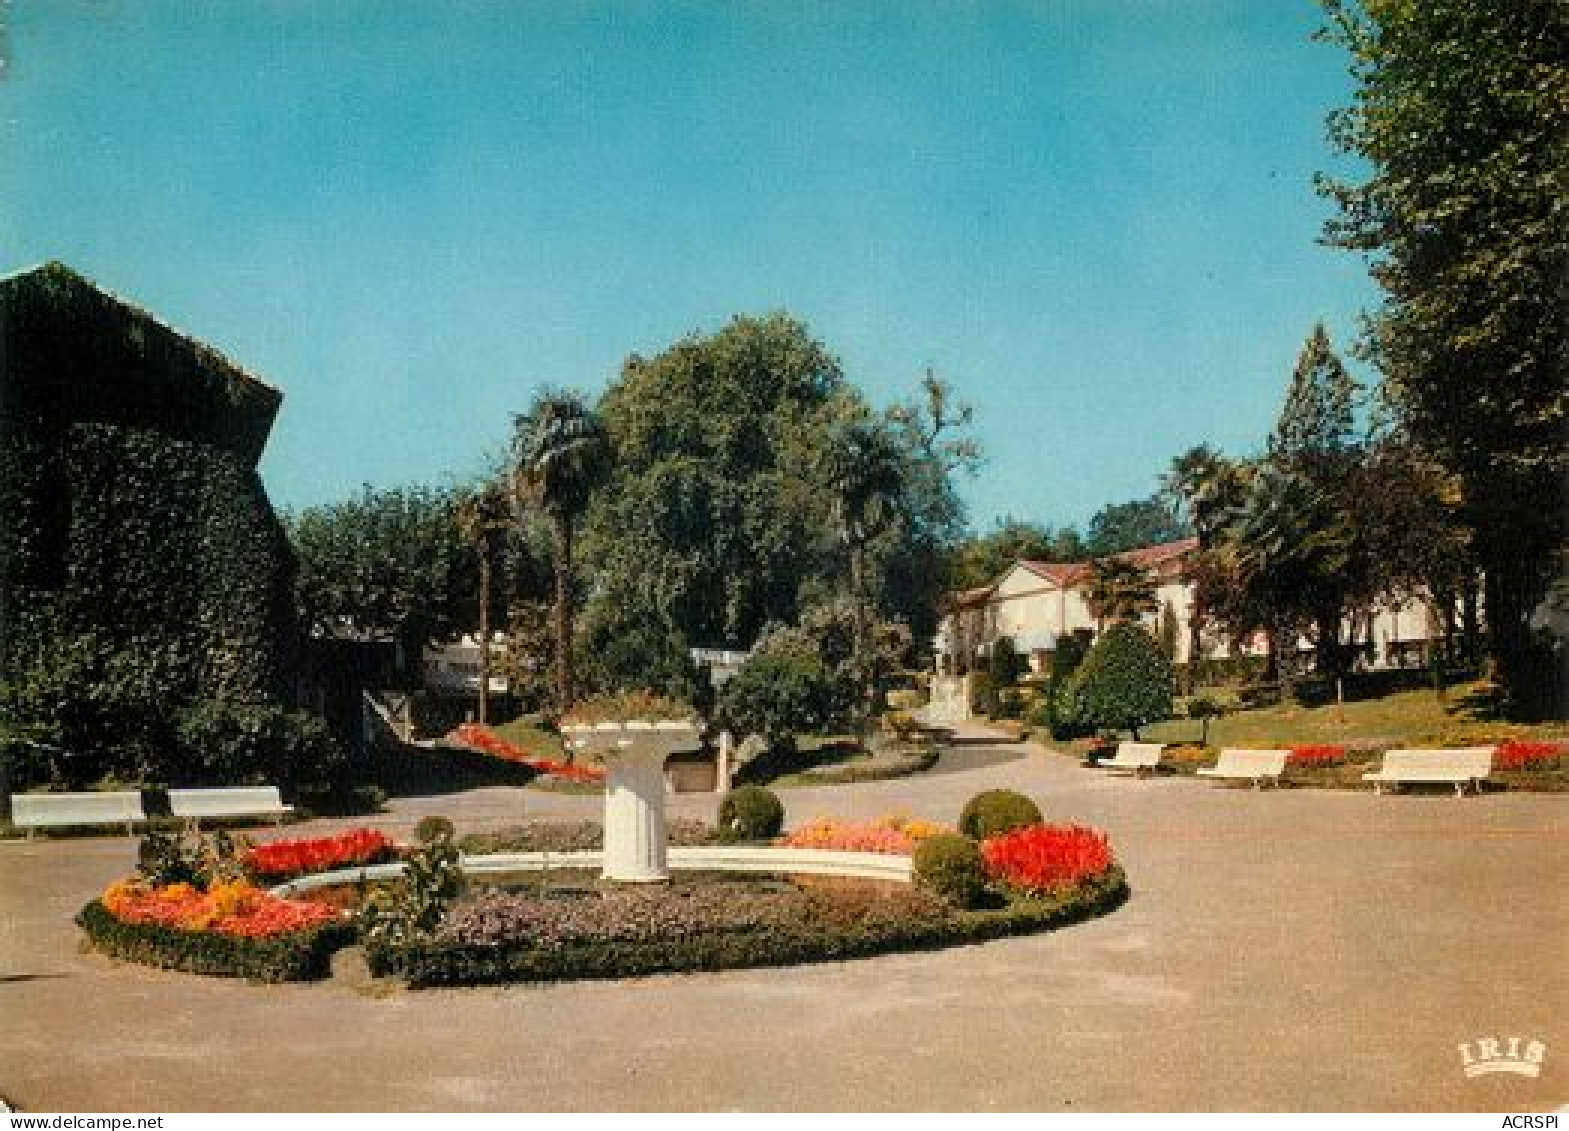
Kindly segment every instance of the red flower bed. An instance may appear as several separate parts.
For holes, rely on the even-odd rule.
[[[1289,746],[1288,765],[1303,767],[1322,767],[1342,764],[1345,760],[1347,752],[1344,746],[1328,744]]]
[[[374,830],[360,829],[329,837],[280,841],[253,846],[244,854],[244,865],[251,874],[262,879],[277,881],[300,875],[329,871],[340,868],[371,865],[393,859],[397,853],[394,843],[386,834]]]
[[[981,846],[983,866],[988,878],[1011,889],[1027,893],[1050,893],[1104,873],[1112,866],[1113,856],[1107,836],[1092,829],[1076,826],[1035,825],[984,841]]]
[[[1524,741],[1507,741],[1497,745],[1494,756],[1494,768],[1501,770],[1528,770],[1556,768],[1569,748],[1569,744],[1549,741],[1528,742]]]
[[[154,923],[180,930],[259,938],[307,929],[337,919],[338,913],[325,905],[277,898],[242,882],[215,885],[206,893],[186,883],[153,888],[138,881],[122,881],[110,886],[101,899],[106,909],[117,918],[127,923]]]
[[[503,739],[488,728],[477,724],[465,723],[449,734],[450,740],[500,759],[529,767],[539,773],[575,781],[598,783],[604,780],[603,771],[588,767],[582,767],[559,761],[536,757]]]

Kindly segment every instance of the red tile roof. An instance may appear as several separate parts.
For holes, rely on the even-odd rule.
[[[1135,565],[1144,570],[1158,575],[1175,573],[1183,557],[1197,548],[1198,544],[1196,537],[1136,549],[1112,555],[1114,559]],[[1089,563],[1059,563],[1031,560],[1021,560],[1017,564],[1060,587],[1065,588],[1082,582],[1089,572]]]

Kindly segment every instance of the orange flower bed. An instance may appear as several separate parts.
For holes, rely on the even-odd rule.
[[[229,936],[259,938],[308,929],[337,919],[337,913],[328,906],[274,897],[244,881],[214,884],[206,893],[186,883],[154,887],[137,880],[124,880],[111,885],[103,894],[102,903],[111,914],[122,921],[135,924],[155,924],[191,932],[212,932]]]
[[[896,855],[911,855],[917,842],[925,837],[954,831],[939,824],[890,815],[873,822],[858,824],[838,821],[826,818],[814,821],[776,840],[776,844],[786,847],[868,852]]]

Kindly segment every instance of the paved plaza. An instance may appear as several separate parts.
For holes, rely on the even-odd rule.
[[[1569,797],[1505,793],[1473,797],[1219,788],[1191,778],[1114,779],[1033,747],[970,747],[950,756],[937,772],[897,781],[781,791],[792,826],[817,815],[869,818],[895,812],[952,822],[975,791],[1010,786],[1034,796],[1050,821],[1080,821],[1108,830],[1134,889],[1128,904],[1106,917],[1054,933],[945,950],[804,967],[560,984],[410,992],[348,979],[270,987],[141,968],[82,952],[72,916],[83,903],[134,866],[135,841],[121,837],[0,843],[0,1094],[26,1110],[108,1111],[493,1110],[1530,1110],[1569,1104]],[[599,798],[499,788],[395,801],[375,825],[406,834],[421,815],[444,812],[466,832],[531,819],[598,815]],[[1515,1036],[1547,1044],[1540,1075],[1464,1075],[1460,1045]],[[671,812],[713,818],[714,797],[673,797]],[[345,822],[313,822],[291,832],[324,832]]]

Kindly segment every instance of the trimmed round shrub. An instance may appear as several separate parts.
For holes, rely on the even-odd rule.
[[[783,824],[784,808],[778,797],[771,791],[760,786],[746,785],[730,791],[722,801],[719,811],[719,826],[722,837],[730,841],[766,840],[778,836]]]
[[[918,885],[943,897],[962,907],[974,906],[983,894],[985,884],[981,854],[978,844],[968,837],[956,834],[938,834],[918,840],[912,855],[913,875]]]
[[[418,822],[415,828],[415,835],[417,842],[424,844],[429,843],[439,838],[444,837],[449,839],[455,836],[455,825],[449,818],[439,815],[431,815],[423,818]]]
[[[959,820],[959,829],[965,835],[979,841],[1041,823],[1044,817],[1035,802],[1026,796],[1013,790],[1000,789],[983,792],[974,796],[964,807]]]

